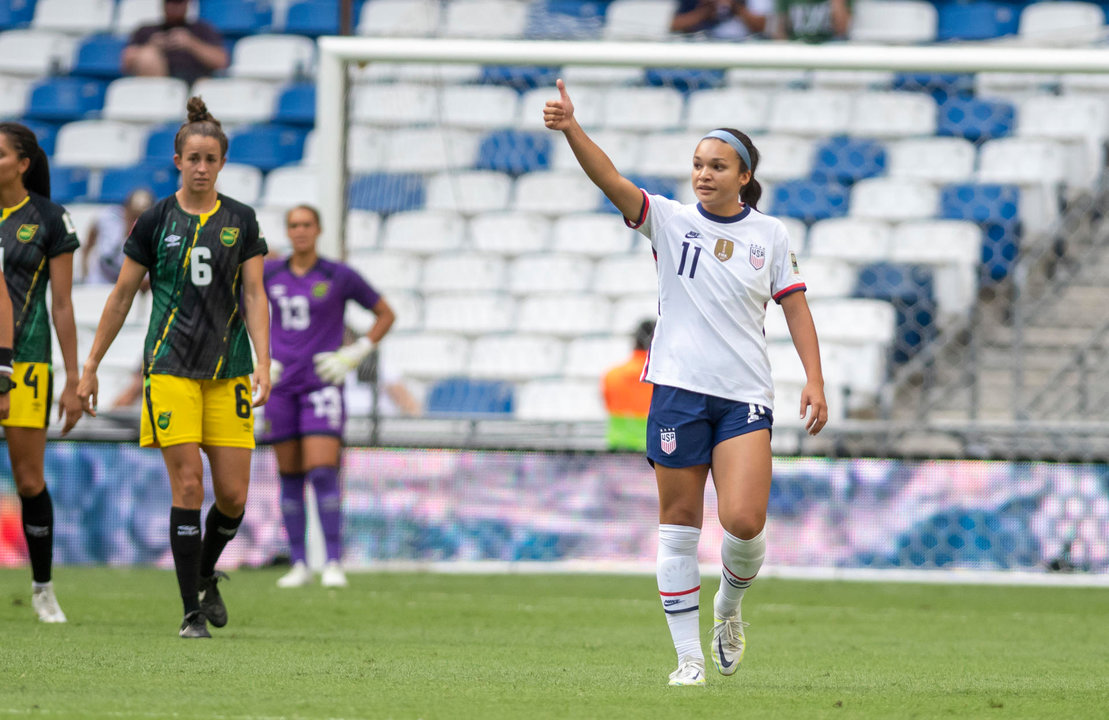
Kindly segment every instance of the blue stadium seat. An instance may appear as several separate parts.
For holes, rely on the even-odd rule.
[[[938,18],[937,41],[958,40],[985,40],[1017,33],[1019,21],[1019,7],[1010,4],[978,1],[966,3],[945,3],[938,6]]]
[[[489,133],[483,138],[479,147],[476,168],[507,173],[515,177],[524,173],[549,169],[552,143],[550,133],[509,130],[497,130]]]
[[[229,136],[229,144],[228,159],[233,162],[252,165],[266,172],[280,166],[301,161],[307,131],[303,128],[274,125],[254,125],[236,131]]]
[[[439,380],[429,390],[426,403],[426,411],[428,415],[438,414],[461,415],[506,415],[513,412],[513,384],[504,381],[490,380],[481,380],[456,377]]]
[[[127,43],[127,38],[103,34],[88,36],[81,43],[76,54],[76,59],[70,74],[76,76],[98,78],[108,80],[115,79],[122,76],[121,59],[122,52]]]
[[[33,19],[36,4],[35,0],[0,0],[0,30],[28,27]]]
[[[863,267],[858,274],[854,297],[883,300],[893,304],[896,312],[896,328],[891,358],[897,363],[903,363],[912,358],[924,345],[935,337],[936,304],[932,271],[925,266],[885,263],[879,263]]]
[[[87,196],[89,176],[89,170],[81,167],[52,166],[50,170],[51,198],[56,202],[64,203],[82,200]]]
[[[481,73],[480,82],[487,84],[504,85],[515,89],[520,92],[542,87],[554,87],[555,81],[560,75],[560,68],[543,66],[484,66]]]
[[[339,3],[329,0],[302,0],[288,7],[283,32],[288,33],[316,37],[323,35],[338,35],[340,31],[340,16]],[[357,24],[362,2],[355,2],[352,11],[351,23],[354,28]]]
[[[723,87],[725,83],[725,71],[721,69],[665,68],[649,68],[645,71],[644,80],[646,85],[660,87],[670,87],[685,93],[708,89],[713,89]]]
[[[882,144],[873,140],[840,136],[830,138],[817,146],[814,156],[811,179],[818,182],[834,182],[850,184],[859,180],[883,174],[886,167],[886,150]]]
[[[352,178],[348,188],[348,205],[350,210],[367,210],[380,213],[389,213],[420,209],[424,207],[426,193],[423,176],[416,174],[392,173],[373,173]]]
[[[23,118],[18,121],[34,132],[38,141],[39,145],[48,156],[52,156],[54,151],[55,141],[59,126],[58,124],[35,120],[27,118]]]
[[[948,186],[942,189],[940,206],[943,219],[969,220],[977,223],[983,230],[980,278],[982,282],[1002,280],[1007,276],[1018,253],[1021,233],[1019,209],[1020,190],[1017,185],[961,184]]]
[[[144,164],[157,167],[164,166],[168,163],[172,164],[172,158],[175,153],[174,140],[181,125],[174,123],[153,128],[147,137],[144,155]]]
[[[960,137],[979,143],[989,140],[1009,136],[1013,132],[1015,120],[1015,109],[1012,103],[1002,100],[967,98],[955,97],[938,104],[937,135]]]
[[[32,89],[25,115],[32,119],[47,121],[64,122],[88,118],[103,107],[106,85],[99,80],[85,79],[73,77],[49,78],[39,82]]]
[[[206,0],[200,4],[199,17],[215,26],[225,38],[235,38],[267,31],[272,23],[272,7],[267,3],[259,3],[254,0]]]
[[[179,183],[177,169],[170,167],[155,167],[142,165],[128,168],[119,168],[106,170],[102,177],[97,201],[101,203],[123,203],[132,191],[141,188],[149,189],[158,198],[166,197],[177,190]]]
[[[937,103],[942,103],[951,98],[973,95],[975,79],[974,74],[932,73],[898,73],[891,83],[891,89],[904,91],[925,92],[931,94]]]
[[[279,96],[274,114],[273,121],[280,124],[311,126],[315,125],[316,95],[316,87],[314,83],[299,83],[285,87]]]
[[[820,220],[846,216],[848,211],[850,188],[838,183],[827,183],[804,179],[782,182],[774,187],[771,209],[772,214],[794,217],[810,224]]]
[[[564,39],[569,40],[600,39],[604,25],[604,18],[609,0],[535,0],[530,4],[524,35],[525,39]]]

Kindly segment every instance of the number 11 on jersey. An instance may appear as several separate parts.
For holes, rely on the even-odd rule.
[[[690,243],[683,240],[682,245],[683,249],[678,268],[677,273],[680,277],[682,275],[686,265],[688,252],[690,247]],[[689,274],[689,278],[693,279],[695,274],[699,258],[702,248],[698,246],[695,247],[692,260],[690,264]]]

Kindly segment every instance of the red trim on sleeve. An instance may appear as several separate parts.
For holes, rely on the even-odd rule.
[[[625,217],[624,221],[627,226],[632,229],[639,229],[645,221],[649,207],[649,197],[646,191],[641,188],[640,189],[643,196],[643,206],[638,221],[634,222],[634,223]]]
[[[780,304],[781,299],[787,295],[791,294],[794,292],[807,290],[805,283],[801,282],[787,287],[773,295],[773,299]]]

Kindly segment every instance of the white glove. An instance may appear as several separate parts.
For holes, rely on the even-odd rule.
[[[372,352],[374,345],[367,336],[362,336],[355,342],[336,351],[314,354],[315,373],[323,380],[334,385],[342,385],[347,374],[354,369]]]
[[[283,363],[275,359],[271,359],[270,366],[270,378],[271,386],[277,385],[283,375],[284,367]]]

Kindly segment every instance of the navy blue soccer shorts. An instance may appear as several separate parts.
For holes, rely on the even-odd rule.
[[[668,386],[654,385],[647,425],[647,457],[650,463],[675,468],[687,467],[711,463],[713,448],[722,441],[754,431],[772,428],[773,418],[771,409],[765,406],[740,402]]]

